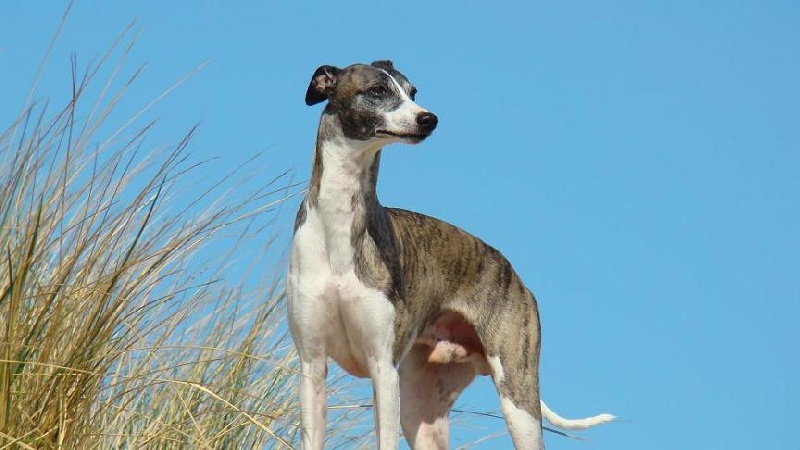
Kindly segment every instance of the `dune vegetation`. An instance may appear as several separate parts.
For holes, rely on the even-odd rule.
[[[266,163],[251,159],[220,179],[206,182],[193,174],[203,170],[204,161],[194,161],[189,152],[193,129],[171,146],[150,148],[148,138],[157,128],[157,120],[146,118],[159,97],[143,104],[132,116],[120,121],[112,113],[142,74],[142,66],[131,67],[126,58],[135,40],[128,29],[95,63],[80,68],[73,57],[72,70],[64,71],[72,86],[63,105],[41,100],[35,89],[16,117],[0,135],[0,363],[0,448],[44,449],[123,448],[290,448],[297,444],[297,360],[286,332],[282,284],[283,264],[238,259],[239,248],[258,248],[258,254],[280,254],[267,230],[279,204],[299,190],[283,175],[248,190],[242,182],[251,166]],[[353,448],[364,444],[370,425],[359,426],[365,408],[341,406],[331,414],[330,447]],[[346,405],[346,400],[333,393],[333,404]]]

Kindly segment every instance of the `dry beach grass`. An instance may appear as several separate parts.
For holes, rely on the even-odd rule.
[[[97,63],[79,69],[73,58],[70,97],[62,107],[30,100],[0,137],[0,433],[0,448],[46,449],[55,448],[291,448],[297,436],[296,358],[285,330],[283,305],[277,269],[254,284],[252,274],[263,267],[236,260],[237,248],[256,245],[265,253],[271,240],[264,237],[265,224],[274,217],[274,208],[293,191],[284,176],[269,180],[257,189],[243,193],[236,181],[244,168],[198,191],[192,175],[202,163],[193,162],[186,152],[192,131],[171,148],[144,151],[156,121],[143,121],[153,101],[120,123],[109,118],[143,68],[126,72],[125,59],[134,40],[128,30]],[[363,436],[348,426],[359,422],[362,408],[343,408],[330,425],[332,447],[361,446]]]

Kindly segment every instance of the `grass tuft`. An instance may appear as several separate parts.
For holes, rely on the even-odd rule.
[[[256,248],[264,255],[273,241],[259,242],[278,205],[294,191],[284,174],[243,195],[240,181],[246,164],[210,187],[193,189],[201,164],[192,163],[186,153],[194,128],[169,148],[143,153],[156,122],[140,122],[159,97],[118,125],[109,119],[131,85],[142,75],[143,65],[126,74],[124,61],[135,41],[130,28],[97,62],[80,71],[74,56],[71,62],[71,91],[65,104],[56,110],[46,102],[28,102],[0,137],[0,427],[0,448],[46,449],[77,448],[288,448],[297,442],[296,357],[286,333],[283,294],[277,276],[258,276],[264,264],[243,262],[236,256],[242,248]],[[331,437],[331,445],[351,448],[363,444],[363,435],[344,430]],[[357,423],[363,408],[334,416],[332,426]]]

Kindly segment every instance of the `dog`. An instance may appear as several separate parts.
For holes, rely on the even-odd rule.
[[[438,117],[415,103],[416,88],[387,60],[353,65],[342,69],[325,64],[315,71],[305,97],[308,106],[327,101],[319,125],[309,187],[296,216],[287,281],[288,316],[291,334],[301,359],[301,440],[304,450],[323,449],[326,418],[326,377],[328,356],[353,376],[372,378],[377,439],[380,450],[396,449],[399,444],[398,422],[410,446],[415,449],[447,449],[449,444],[448,413],[459,394],[478,375],[490,375],[499,393],[501,406],[515,449],[543,449],[541,414],[555,425],[570,429],[585,428],[614,419],[607,414],[576,420],[563,419],[548,409],[539,398],[540,326],[536,300],[500,252],[457,227],[431,217],[406,210],[382,207],[375,191],[382,147],[394,143],[416,144],[428,138],[437,127]]]

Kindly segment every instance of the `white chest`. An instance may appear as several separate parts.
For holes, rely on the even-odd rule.
[[[315,208],[309,208],[306,214],[306,221],[297,229],[293,242],[288,283],[290,316],[294,329],[307,335],[314,334],[318,338],[313,340],[325,348],[318,349],[334,359],[345,370],[356,376],[368,376],[369,361],[378,357],[382,352],[390,351],[394,336],[394,307],[382,292],[365,285],[355,274],[350,222],[345,211],[321,211]],[[331,223],[330,218],[337,215],[343,221]]]

